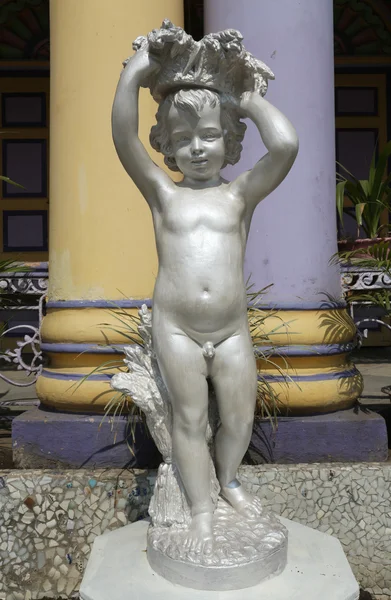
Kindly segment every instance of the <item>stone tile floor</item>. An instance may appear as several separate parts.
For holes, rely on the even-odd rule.
[[[38,401],[35,391],[35,386],[23,387],[17,387],[9,384],[0,379],[0,468],[13,468],[12,460],[11,437],[11,424],[12,418]],[[0,366],[0,372],[9,379],[22,383],[30,381],[23,372],[7,370]],[[2,402],[7,402],[6,406],[1,406]]]
[[[361,349],[353,355],[353,359],[357,367],[363,375],[364,381],[364,389],[361,397],[359,401],[361,405],[378,412],[385,418],[387,424],[390,450],[388,459],[391,463],[391,395],[382,393],[381,388],[391,385],[391,347],[375,348],[366,347]]]
[[[382,405],[383,406],[391,405],[391,397],[386,395],[381,392],[382,387],[391,385],[391,347],[377,348],[362,348],[352,356],[357,367],[364,377],[364,390],[360,401],[364,404]]]

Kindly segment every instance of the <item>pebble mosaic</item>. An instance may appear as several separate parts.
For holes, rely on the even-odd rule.
[[[8,471],[0,475],[0,600],[37,600],[41,598],[67,598],[76,597],[92,544],[96,536],[147,516],[148,505],[155,479],[155,472],[138,470],[124,471],[104,469],[91,472],[83,470],[70,471]],[[240,476],[247,488],[261,498],[265,507],[285,517],[338,537],[342,544],[355,575],[361,586],[381,600],[391,597],[391,464],[362,464],[345,465],[274,465],[242,466]]]

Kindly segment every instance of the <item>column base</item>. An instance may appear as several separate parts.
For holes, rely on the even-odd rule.
[[[388,459],[388,440],[386,423],[383,417],[373,412],[357,408],[326,414],[306,416],[278,417],[278,427],[274,430],[269,420],[256,418],[248,454],[252,462],[256,464],[269,463],[285,464],[335,462],[382,462]]]
[[[33,468],[37,469],[54,468],[125,468],[156,468],[161,461],[161,457],[144,424],[138,416],[130,419],[124,416],[118,417],[88,414],[60,413],[37,407],[22,414],[14,419],[12,430],[13,454],[15,466],[24,469]]]

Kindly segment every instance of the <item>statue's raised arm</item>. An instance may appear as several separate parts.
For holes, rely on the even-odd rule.
[[[284,179],[294,163],[298,150],[298,139],[295,129],[288,119],[275,107],[262,97],[258,92],[244,92],[238,103],[238,108],[241,116],[250,118],[257,126],[263,142],[268,152],[256,164],[252,169],[241,174],[232,184],[232,188],[243,197],[249,209],[254,209],[258,203],[275,189]]]
[[[121,75],[116,92],[112,112],[112,130],[115,147],[122,164],[151,207],[158,205],[161,198],[174,185],[170,177],[153,162],[138,136],[139,114],[138,106],[140,86],[144,84],[148,77],[160,68],[159,63],[152,58],[145,45],[140,47],[132,57],[125,62],[125,67]]]

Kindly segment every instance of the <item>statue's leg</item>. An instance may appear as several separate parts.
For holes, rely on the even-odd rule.
[[[262,509],[260,501],[247,493],[237,479],[237,471],[251,439],[256,399],[257,383],[257,369],[251,339],[246,326],[242,331],[219,344],[210,367],[210,375],[215,390],[221,423],[216,435],[215,443],[216,467],[222,494],[238,512],[248,517],[255,517],[260,514]]]
[[[190,503],[193,522],[183,544],[193,550],[209,552],[211,548],[213,507],[210,488],[210,456],[206,441],[206,431],[208,415],[208,388],[206,379],[207,373],[206,362],[199,345],[183,334],[170,332],[166,324],[159,329],[154,322],[153,330],[155,350],[160,370],[172,402],[173,424],[172,438],[173,450],[173,459],[178,469]]]

